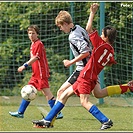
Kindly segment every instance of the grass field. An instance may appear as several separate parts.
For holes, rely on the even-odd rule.
[[[17,111],[19,104],[21,101],[21,97],[0,97],[0,131],[13,131],[17,132],[21,131],[22,132],[30,132],[28,131],[37,132],[57,132],[55,131],[62,132],[67,132],[72,131],[72,132],[76,131],[81,132],[98,132],[101,125],[93,116],[82,107],[80,105],[79,98],[77,97],[71,97],[68,101],[65,107],[62,111],[63,115],[64,113],[64,118],[59,120],[56,120],[53,128],[33,128],[32,122],[30,121],[37,119],[42,119],[41,112],[45,115],[47,114],[50,109],[46,102],[45,98],[43,97],[38,97],[33,101],[31,102],[30,106],[26,110],[24,118],[19,118],[11,117],[8,112],[11,111]],[[98,105],[98,99],[91,97],[90,100],[92,103],[97,104],[98,108],[107,116],[114,122],[114,126],[110,129],[104,131],[104,132],[109,131],[107,132],[118,131],[116,132],[121,131],[126,132],[130,131],[133,132],[133,112],[132,103],[131,105],[132,99],[116,98],[107,97],[104,100],[105,103],[101,105]]]

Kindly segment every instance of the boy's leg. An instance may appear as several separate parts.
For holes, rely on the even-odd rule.
[[[24,117],[24,113],[26,109],[30,103],[30,101],[26,101],[25,99],[22,99],[20,106],[17,112],[9,112],[10,115],[18,118],[23,118]]]
[[[108,96],[110,96],[116,94],[122,94],[128,92],[132,91],[131,90],[129,86],[127,85],[129,84],[122,84],[124,85],[119,85],[109,86],[105,87],[107,88]]]
[[[49,106],[52,108],[54,105],[56,101],[53,96],[48,102]],[[62,112],[59,112],[56,117],[56,119],[62,119],[63,117],[63,116]]]
[[[53,126],[53,123],[57,114],[64,108],[64,104],[62,104],[62,103],[58,101],[52,108],[48,114],[44,119],[40,120],[35,120],[31,122],[34,124],[34,127],[39,127],[37,126],[42,127],[49,127]]]
[[[74,94],[73,88],[71,86],[63,92],[59,100],[58,102],[57,100],[57,102],[52,108],[48,114],[45,118],[46,119],[41,120],[38,120],[32,121],[32,123],[38,126],[46,127],[50,127],[53,119],[64,107],[66,102],[67,102],[67,99]]]
[[[92,106],[89,111],[94,117],[102,123],[102,125],[100,129],[103,130],[108,128],[112,128],[110,127],[113,126],[113,122],[104,115],[95,105],[92,105]]]
[[[113,127],[113,122],[104,115],[97,107],[90,102],[89,101],[89,93],[92,91],[89,91],[89,87],[90,86],[87,87],[83,86],[85,87],[81,86],[83,87],[79,86],[80,88],[84,87],[83,88],[87,88],[88,90],[82,89],[80,91],[81,95],[80,93],[80,99],[81,105],[97,119],[102,125],[100,129],[103,130],[111,127],[112,125]],[[96,85],[94,84],[92,87],[93,87]]]

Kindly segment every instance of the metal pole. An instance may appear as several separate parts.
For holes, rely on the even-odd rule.
[[[70,11],[71,9],[70,13],[72,17],[73,20],[74,18],[74,9],[73,11],[74,7],[74,3],[72,2],[70,2]],[[72,64],[69,68],[69,75],[71,75],[73,71],[74,67],[73,69],[73,65]],[[70,48],[69,56],[70,54],[69,59],[72,60],[73,59],[73,55],[71,50]]]
[[[105,23],[105,3],[104,2],[100,2],[100,35],[102,32],[103,27],[104,29]],[[102,70],[100,74],[100,81],[101,89],[105,88],[104,87],[104,70]],[[103,104],[104,103],[104,99],[102,98],[99,99],[99,104]]]
[[[133,27],[133,19],[132,17],[131,25],[131,37],[132,49],[132,81],[133,79],[133,38],[132,40],[133,36],[132,38],[133,32],[132,33]],[[130,105],[133,105],[133,96],[131,102],[132,100],[132,104]],[[133,17],[133,7],[132,9],[132,15]],[[132,114],[133,114],[133,110],[132,109]],[[132,121],[133,119],[133,115],[132,116]],[[132,122],[132,124],[133,124],[133,123]],[[133,126],[132,127],[133,129]]]

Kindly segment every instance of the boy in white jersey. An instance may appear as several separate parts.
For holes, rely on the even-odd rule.
[[[66,59],[64,60],[63,61],[65,67],[68,67],[74,64],[76,64],[76,69],[68,79],[59,89],[57,93],[57,101],[58,99],[62,93],[63,92],[72,85],[74,84],[77,79],[77,78],[79,75],[81,70],[83,69],[90,57],[92,49],[92,46],[90,42],[88,34],[85,29],[78,25],[74,25],[71,15],[70,16],[69,12],[65,11],[61,10],[63,11],[60,11],[55,19],[55,23],[60,29],[62,31],[65,33],[69,33],[69,41],[70,47],[74,56],[75,57],[71,60]]]

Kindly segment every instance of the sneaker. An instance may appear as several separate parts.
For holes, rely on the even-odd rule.
[[[39,128],[37,127],[42,128],[49,128],[54,126],[50,124],[52,123],[49,121],[47,121],[43,119],[41,120],[33,120],[32,123],[33,124],[35,125],[32,127],[36,127]]]
[[[113,127],[113,122],[109,119],[108,121],[103,123],[100,129],[102,130],[106,129],[111,128],[112,125]]]
[[[24,118],[24,114],[22,114],[18,112],[9,112],[10,115],[18,118]]]
[[[59,112],[56,118],[57,119],[62,119],[63,118],[63,114],[60,112]]]
[[[128,85],[131,92],[133,92],[133,80],[132,80],[128,82]]]

